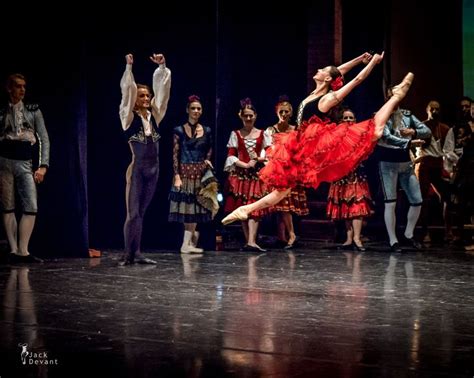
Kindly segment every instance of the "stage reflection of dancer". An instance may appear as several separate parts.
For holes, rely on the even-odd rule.
[[[126,196],[127,216],[124,226],[124,234],[125,250],[120,265],[129,265],[135,262],[145,264],[157,264],[154,260],[144,257],[140,251],[144,215],[155,193],[159,172],[159,136],[158,127],[166,112],[170,92],[171,80],[171,73],[165,63],[165,57],[161,54],[154,54],[149,58],[158,66],[153,75],[153,85],[154,97],[151,89],[147,85],[136,84],[132,73],[133,55],[129,53],[126,57],[126,68],[120,83],[122,98],[120,106],[120,117],[123,129],[127,137],[132,154],[132,161],[127,169],[126,178]]]
[[[57,359],[47,359],[48,364],[31,365],[28,355],[31,353],[39,354],[45,352],[44,341],[39,330],[41,329],[38,320],[34,291],[30,283],[30,270],[26,267],[12,267],[6,280],[2,304],[3,310],[0,314],[0,320],[3,325],[0,330],[0,337],[3,345],[11,345],[17,348],[20,354],[18,360],[19,365],[14,365],[12,373],[17,372],[16,376],[23,376],[26,367],[33,370],[35,377],[47,377],[50,363],[57,364]],[[21,329],[21,338],[19,339],[18,329]],[[33,359],[35,362],[39,360]]]
[[[275,205],[274,209],[277,213],[278,229],[278,241],[285,249],[289,249],[293,248],[297,239],[294,228],[293,219],[293,214],[300,216],[308,215],[309,211],[307,205],[307,198],[304,188],[299,186],[292,189],[289,195],[280,202]],[[293,114],[293,108],[287,96],[281,96],[275,107],[276,114],[279,122],[271,126],[266,129],[266,133],[272,137],[280,133],[284,133],[294,131],[296,127],[289,122]]]
[[[274,148],[270,151],[268,164],[260,171],[260,178],[268,185],[277,189],[254,203],[238,208],[221,221],[226,224],[239,220],[245,220],[251,212],[258,211],[274,205],[290,193],[291,188],[299,184],[308,187],[317,188],[322,181],[332,182],[339,179],[350,172],[372,152],[376,142],[381,136],[386,122],[408,91],[414,77],[413,73],[408,73],[400,84],[393,89],[394,94],[375,114],[373,118],[356,124],[337,125],[329,120],[328,115],[329,111],[338,104],[358,85],[366,79],[375,66],[382,61],[383,55],[375,54],[372,58],[371,54],[365,54],[339,67],[329,66],[318,70],[314,77],[316,89],[308,95],[298,110],[300,116],[304,121],[297,131],[282,134],[276,138]],[[368,60],[369,61],[365,67],[356,77],[346,84],[342,85],[342,75],[354,66]]]

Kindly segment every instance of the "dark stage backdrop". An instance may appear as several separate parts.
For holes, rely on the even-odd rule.
[[[431,98],[438,98],[447,109],[462,95],[462,71],[461,4],[450,2],[449,7],[421,1],[415,8],[412,1],[293,1],[285,6],[269,5],[264,11],[255,9],[254,2],[214,0],[191,4],[178,2],[130,14],[116,20],[106,15],[85,16],[76,21],[72,8],[63,19],[34,13],[17,28],[14,18],[0,26],[3,55],[0,73],[3,80],[11,72],[23,72],[28,78],[28,98],[41,104],[51,140],[51,168],[39,192],[40,209],[31,249],[43,256],[86,256],[88,247],[118,249],[123,247],[122,229],[125,216],[125,172],[131,158],[118,116],[120,93],[119,83],[125,64],[124,55],[132,52],[135,57],[134,72],[137,82],[150,83],[155,66],[148,58],[152,52],[164,52],[172,75],[171,97],[167,113],[161,125],[161,156],[159,188],[146,216],[143,245],[147,249],[178,249],[181,241],[181,226],[167,222],[168,196],[172,174],[172,128],[186,121],[186,97],[196,93],[203,99],[204,111],[202,122],[214,129],[215,143],[214,163],[221,180],[229,133],[241,125],[237,114],[241,97],[252,97],[258,112],[257,127],[264,128],[276,122],[273,107],[279,95],[288,94],[295,108],[312,86],[311,78],[317,68],[352,58],[367,50],[380,51],[385,48],[387,56],[384,64],[347,99],[346,103],[355,109],[360,120],[369,117],[383,102],[382,79],[398,81],[407,70],[415,71],[417,78],[406,103],[420,118],[424,118],[424,106]],[[213,224],[204,229],[206,246],[211,247]],[[37,18],[52,25],[52,32],[37,27]]]

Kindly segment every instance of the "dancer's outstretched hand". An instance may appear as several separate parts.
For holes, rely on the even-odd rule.
[[[373,57],[369,52],[364,53],[361,57],[362,59],[362,63],[364,64],[368,64]]]
[[[382,61],[384,56],[384,52],[380,53],[382,54],[374,54],[372,60],[375,63],[373,64],[378,64]]]
[[[163,54],[155,54],[155,53],[150,56],[150,60],[157,64],[162,65],[160,64],[165,64],[165,58]]]

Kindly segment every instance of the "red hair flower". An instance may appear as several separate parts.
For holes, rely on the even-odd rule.
[[[340,88],[344,85],[342,76],[339,76],[330,83],[331,89],[334,91],[338,90]]]

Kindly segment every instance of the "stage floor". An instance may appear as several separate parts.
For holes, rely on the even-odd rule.
[[[145,254],[159,262],[156,266],[140,265],[117,267],[118,254],[110,250],[103,258],[81,259],[64,259],[29,265],[0,265],[1,320],[0,325],[0,377],[324,377],[472,377],[474,373],[474,255],[439,247],[422,252],[390,253],[383,244],[368,245],[372,249],[363,253],[336,251],[323,242],[313,242],[291,252],[275,250],[260,254],[234,251],[207,252],[203,255],[181,255],[175,252],[158,252]]]

